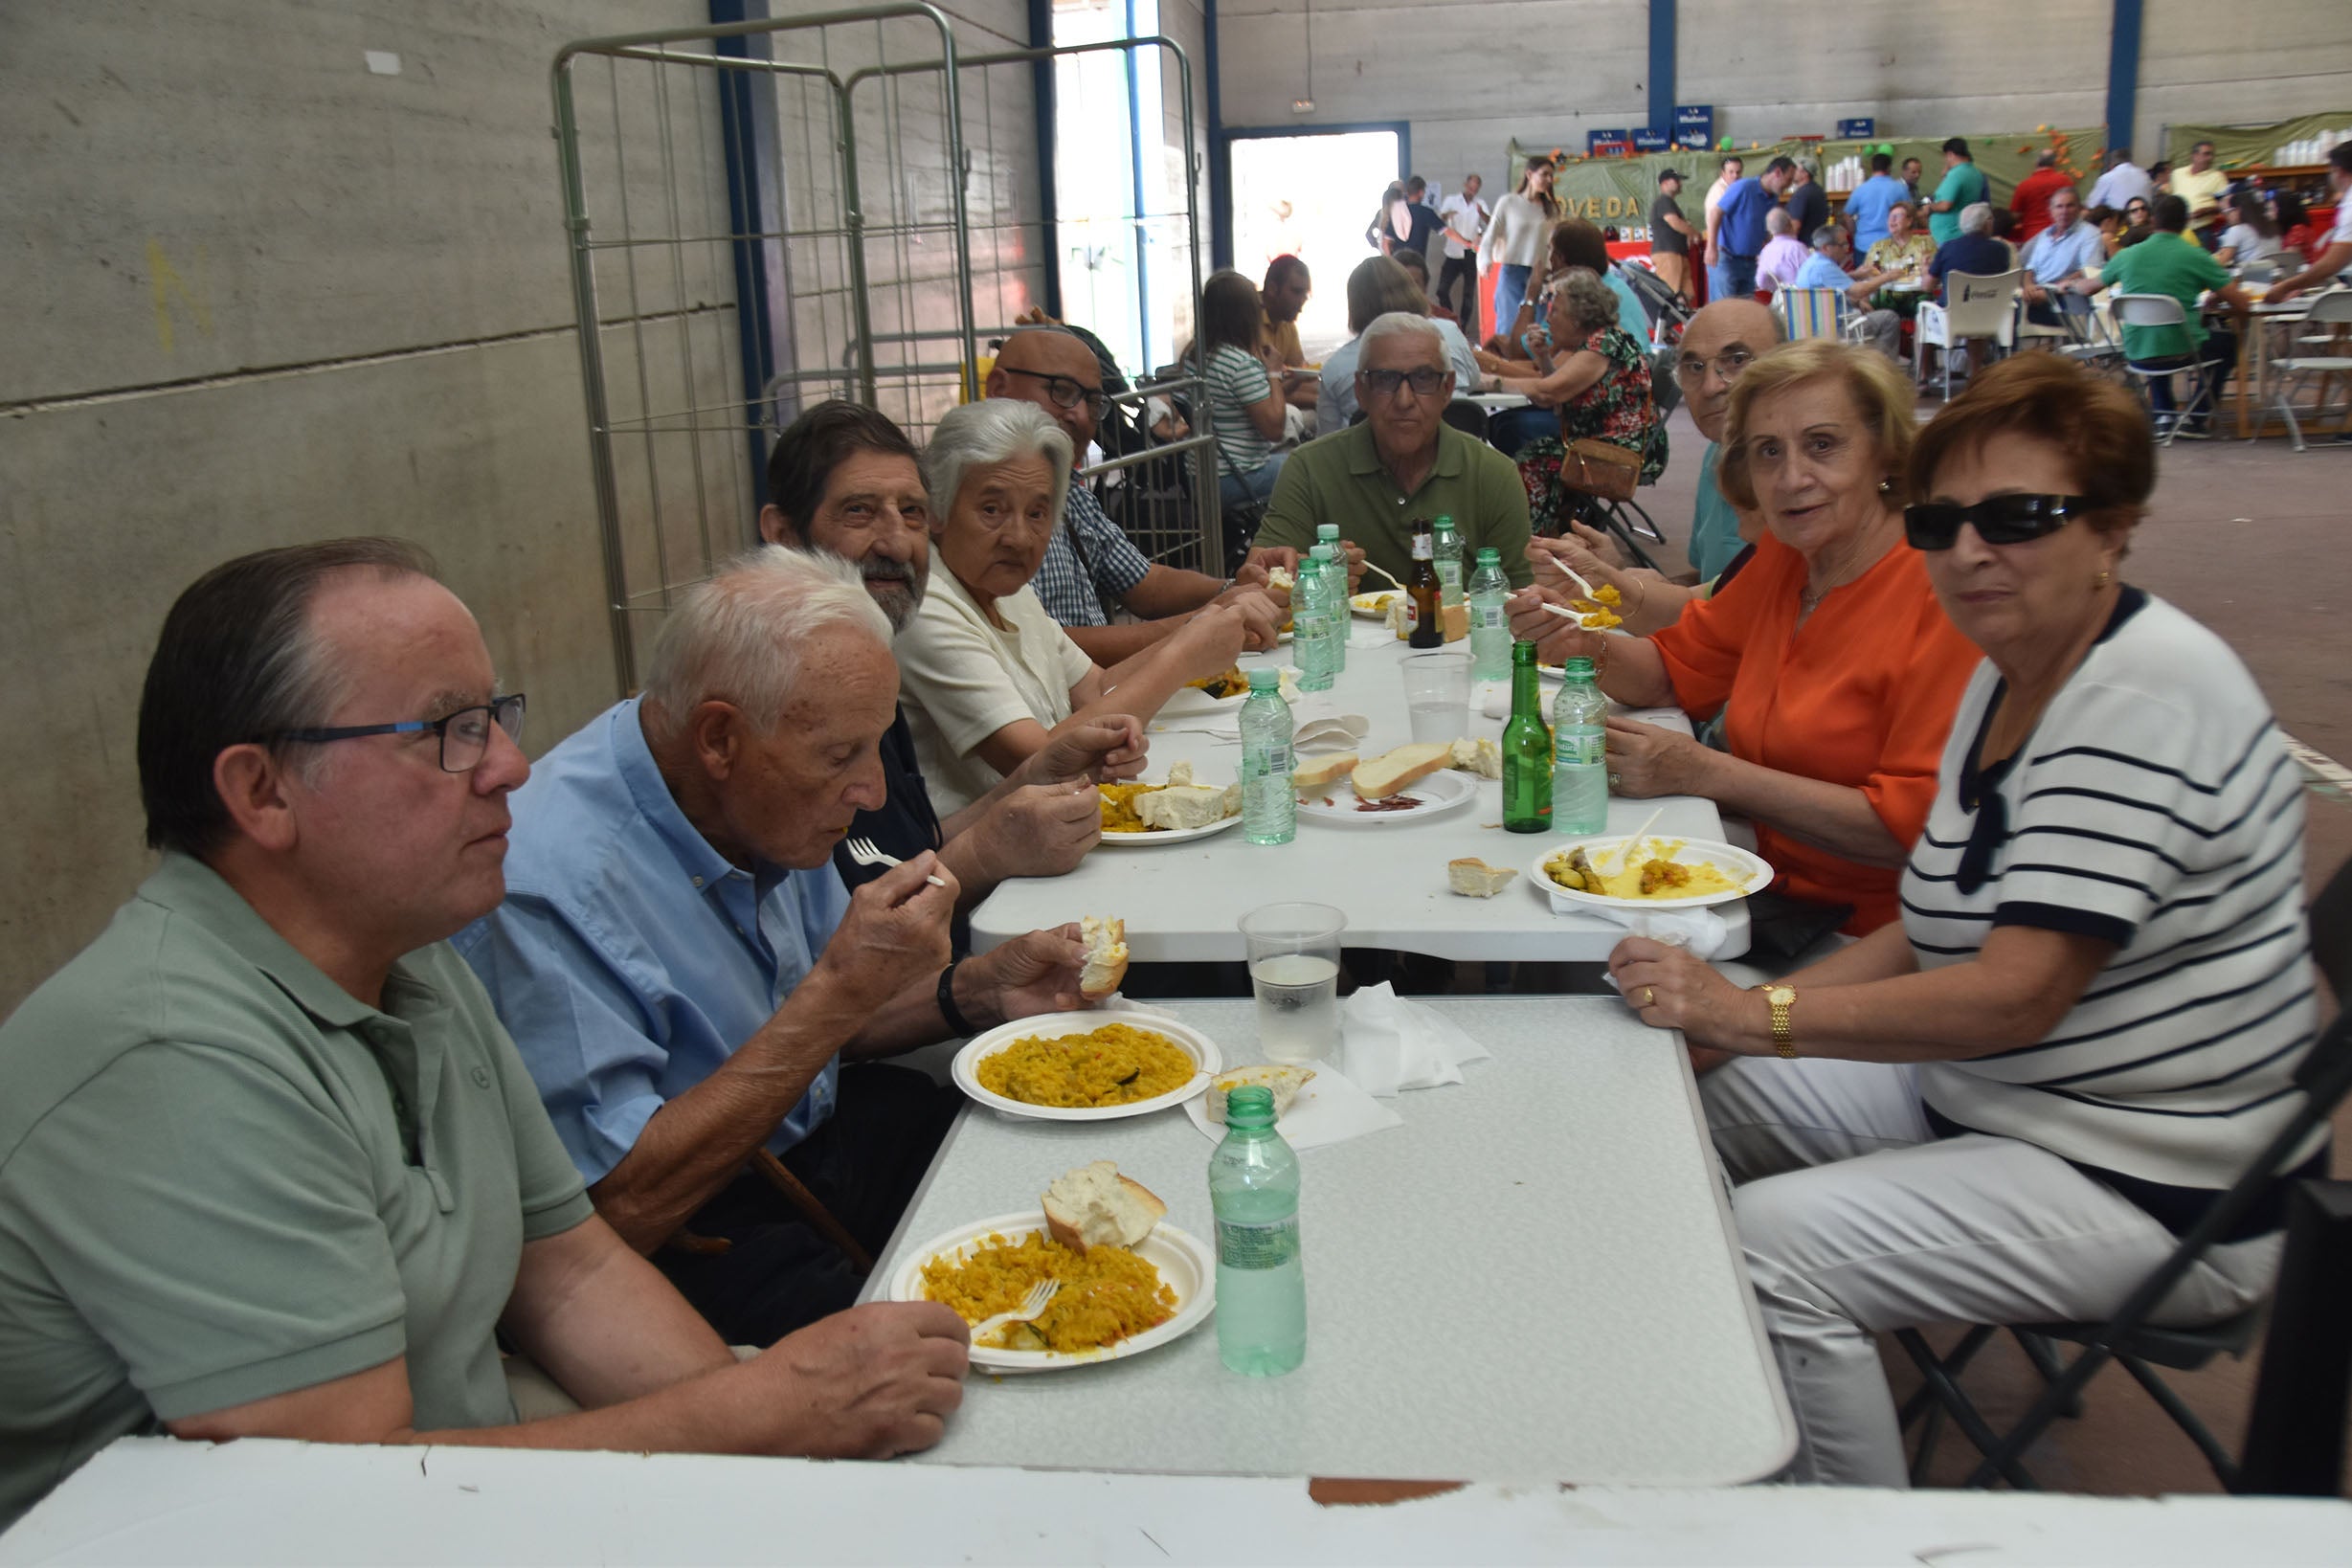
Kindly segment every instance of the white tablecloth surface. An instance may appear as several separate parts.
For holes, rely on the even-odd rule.
[[[1306,1363],[1278,1379],[1242,1378],[1221,1366],[1213,1319],[1183,1338],[1127,1359],[1000,1379],[974,1373],[942,1444],[920,1462],[1170,1472],[1669,1486],[1732,1484],[1774,1473],[1794,1450],[1795,1430],[1768,1352],[1678,1036],[1645,1027],[1613,998],[1434,998],[1496,1056],[1467,1066],[1465,1083],[1397,1097],[1404,1126],[1302,1154],[1302,1239],[1310,1327]],[[1211,1149],[1178,1109],[1116,1122],[1057,1123],[1007,1118],[974,1106],[960,1119],[872,1278],[886,1282],[909,1251],[964,1223],[1030,1206],[1055,1175],[1107,1157],[1167,1201],[1169,1223],[1213,1239],[1205,1172]],[[1171,1003],[1176,1016],[1216,1040],[1230,1063],[1259,1060],[1252,1002]]]
[[[1547,895],[1524,875],[1496,898],[1476,900],[1447,891],[1445,862],[1466,855],[1524,870],[1545,847],[1572,841],[1560,835],[1520,835],[1502,831],[1500,782],[1479,779],[1474,802],[1440,817],[1374,817],[1342,825],[1302,818],[1295,841],[1282,846],[1252,846],[1238,826],[1214,837],[1167,845],[1105,843],[1063,878],[1008,880],[976,907],[971,922],[975,952],[1024,932],[1093,914],[1125,918],[1131,959],[1137,962],[1239,960],[1246,954],[1236,924],[1246,911],[1270,902],[1303,899],[1333,905],[1348,914],[1347,946],[1413,952],[1454,960],[1599,962],[1624,935],[1624,929],[1596,916],[1554,914]],[[1324,711],[1362,713],[1372,728],[1358,754],[1371,757],[1412,739],[1400,672],[1406,645],[1392,639],[1377,646],[1349,648],[1349,665],[1331,692],[1303,694],[1295,709],[1302,717]],[[1151,726],[1149,777],[1161,778],[1176,761],[1191,760],[1201,782],[1223,783],[1238,777],[1240,745],[1175,727],[1184,721],[1171,716]],[[1630,833],[1656,808],[1665,808],[1653,832],[1667,836],[1721,840],[1722,820],[1714,802],[1691,795],[1611,800],[1608,832]],[[1749,927],[1743,901],[1718,907],[1730,929],[1724,959],[1746,952]],[[1485,717],[1474,686],[1467,734],[1499,740],[1504,721]],[[1689,721],[1680,712],[1660,709],[1634,716],[1689,732]],[[1290,662],[1288,646],[1242,663]],[[1547,715],[1557,684],[1544,683]]]

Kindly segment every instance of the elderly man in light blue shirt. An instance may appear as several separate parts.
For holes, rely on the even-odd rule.
[[[641,697],[616,705],[553,749],[515,795],[504,904],[461,932],[455,945],[487,988],[598,1211],[732,1343],[764,1344],[850,1304],[955,1112],[955,1092],[908,1068],[862,1062],[1034,1013],[1080,1005],[1077,927],[1030,933],[979,957],[950,962],[949,920],[958,885],[930,850],[849,894],[830,858],[854,817],[885,797],[880,744],[894,720],[898,683],[886,621],[853,567],[827,554],[758,549],[694,589],[664,623]]]
[[[2105,260],[2104,245],[2098,229],[2082,218],[2082,200],[2071,190],[2060,190],[2050,199],[2050,225],[2027,245],[2020,261],[2026,275],[2021,287],[2031,319],[2044,325],[2056,325],[2056,314],[2087,315],[2090,310],[2088,296],[2099,288],[2098,274]]]
[[[1858,277],[1848,274],[1843,263],[1850,256],[1842,227],[1831,222],[1816,230],[1811,253],[1798,271],[1791,288],[1836,290],[1840,331],[1850,328],[1873,348],[1900,363],[1900,318],[1893,310],[1864,308],[1871,294],[1895,274],[1876,270]]]

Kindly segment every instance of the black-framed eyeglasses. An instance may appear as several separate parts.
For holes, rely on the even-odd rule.
[[[1677,362],[1677,370],[1681,377],[1695,379],[1712,368],[1720,378],[1728,382],[1736,378],[1758,356],[1742,347],[1732,347],[1724,349],[1711,360],[1701,358],[1695,354],[1683,355]]]
[[[1091,414],[1099,418],[1107,404],[1109,395],[1099,388],[1088,388],[1073,378],[1058,374],[1035,371],[1000,364],[995,367],[1008,374],[1023,376],[1044,382],[1048,397],[1056,406],[1064,410],[1076,409],[1083,402]]]
[[[1448,371],[1421,368],[1406,371],[1384,370],[1362,370],[1358,372],[1368,389],[1377,396],[1386,398],[1393,396],[1400,386],[1409,386],[1417,396],[1427,397],[1438,393]]]
[[[439,743],[439,766],[445,773],[465,773],[476,768],[487,752],[492,724],[504,730],[510,740],[521,744],[526,706],[525,694],[515,693],[497,698],[492,703],[462,708],[437,720],[415,720],[375,725],[308,728],[282,731],[267,738],[275,742],[319,744],[375,735],[436,732]]]
[[[2079,496],[2038,494],[1995,495],[1969,506],[1936,503],[1909,505],[1905,510],[1906,536],[1914,548],[1927,552],[1952,549],[1962,524],[1972,524],[1985,544],[2001,546],[2024,543],[2054,532],[2092,509],[2090,502]]]

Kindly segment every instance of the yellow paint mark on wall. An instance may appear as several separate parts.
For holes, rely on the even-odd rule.
[[[198,245],[194,259],[195,285],[192,289],[166,255],[160,240],[150,235],[146,246],[159,342],[166,354],[174,351],[175,334],[172,306],[173,297],[191,317],[199,334],[210,337],[213,327],[204,283],[205,249]]]

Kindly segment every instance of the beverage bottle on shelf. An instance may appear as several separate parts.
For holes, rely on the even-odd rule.
[[[1565,661],[1565,675],[1555,704],[1553,725],[1555,755],[1551,827],[1559,833],[1589,837],[1606,831],[1608,797],[1605,730],[1607,700],[1598,686],[1593,660],[1573,657]]]
[[[1434,563],[1434,545],[1431,526],[1427,520],[1416,520],[1413,525],[1412,560],[1405,586],[1417,615],[1414,629],[1408,639],[1408,646],[1417,649],[1434,649],[1444,644],[1441,586]]]
[[[1506,602],[1511,589],[1495,548],[1481,548],[1477,553],[1477,566],[1468,586],[1469,637],[1473,658],[1473,679],[1481,681],[1498,681],[1511,674],[1512,636],[1509,628]]]
[[[1241,773],[1244,837],[1253,844],[1275,845],[1291,842],[1296,835],[1296,801],[1293,784],[1294,761],[1292,740],[1294,727],[1290,709],[1279,687],[1279,668],[1262,667],[1250,671],[1250,691],[1238,719],[1243,747]]]
[[[1450,643],[1467,636],[1467,623],[1465,585],[1466,577],[1463,544],[1449,515],[1440,515],[1435,521],[1433,532],[1433,552],[1441,587],[1442,623],[1445,641]]]
[[[1540,689],[1535,643],[1522,640],[1510,643],[1509,657],[1512,686],[1512,709],[1501,739],[1502,765],[1503,824],[1507,832],[1538,834],[1551,828],[1554,813],[1553,739],[1542,718]]]
[[[1345,552],[1340,544],[1338,525],[1326,523],[1317,525],[1317,547],[1330,546],[1329,578],[1330,603],[1333,616],[1333,667],[1334,674],[1343,673],[1347,666],[1347,654],[1351,623],[1351,610]]]
[[[1211,1157],[1208,1174],[1217,1244],[1216,1322],[1221,1361],[1231,1371],[1253,1377],[1280,1376],[1299,1366],[1306,1349],[1306,1308],[1299,1225],[1300,1171],[1296,1154],[1276,1130],[1272,1091],[1260,1084],[1234,1088],[1227,1101],[1226,1134]]]
[[[1333,646],[1342,628],[1332,601],[1325,546],[1318,545],[1299,565],[1292,590],[1293,661],[1299,673],[1299,689],[1306,691],[1323,691],[1333,687],[1335,671]]]

